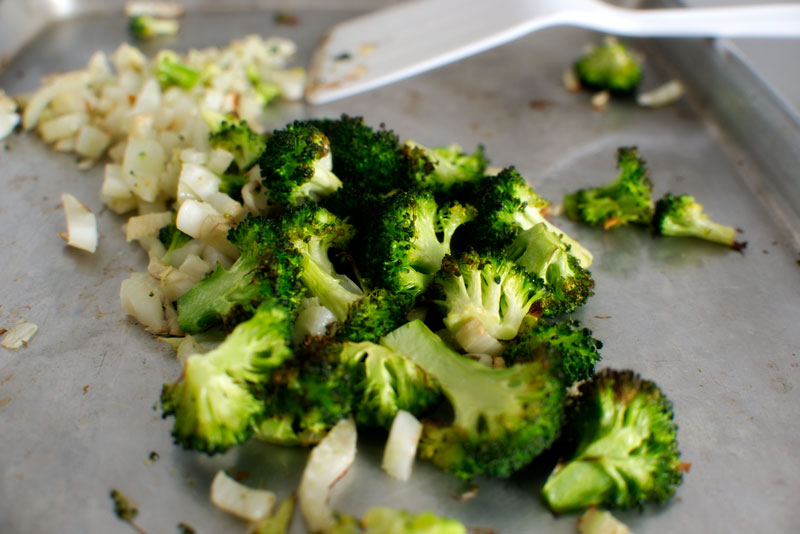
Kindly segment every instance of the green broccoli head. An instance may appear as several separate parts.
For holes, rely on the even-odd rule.
[[[483,177],[488,161],[485,155],[483,146],[479,146],[475,152],[471,154],[464,153],[462,147],[456,144],[442,147],[429,148],[409,140],[404,143],[400,149],[410,182],[412,188],[429,188],[438,193],[442,192],[447,193],[454,187],[466,183],[473,183],[478,181]]]
[[[649,178],[645,162],[640,156],[636,147],[620,147],[617,154],[619,174],[616,178],[606,185],[598,187],[581,189],[574,193],[565,195],[564,200],[565,213],[572,219],[594,225],[601,225],[606,229],[631,224],[649,225],[653,215],[652,183]]]
[[[347,312],[347,317],[339,326],[336,333],[337,338],[343,341],[368,341],[377,342],[383,336],[406,321],[406,316],[409,309],[407,299],[402,298],[384,289],[379,288],[368,293],[351,304]]]
[[[181,378],[176,383],[164,385],[161,396],[164,416],[175,415],[173,435],[177,443],[189,448],[210,453],[221,452],[248,439],[256,422],[264,411],[264,404],[259,398],[273,371],[293,355],[290,346],[292,322],[287,310],[274,301],[265,301],[251,318],[238,324],[217,348],[207,353],[191,355],[186,361]]]
[[[359,400],[356,409],[356,418],[361,423],[372,426],[390,427],[398,410],[404,410],[419,416],[424,414],[437,404],[441,395],[439,388],[433,380],[417,365],[407,357],[376,343],[369,342],[351,343],[344,343],[340,356],[342,362],[351,369],[354,375],[360,377],[356,387]]]
[[[479,254],[475,252],[467,252],[458,257],[445,256],[441,270],[437,273],[431,286],[434,300],[443,311],[445,325],[462,347],[469,352],[481,352],[474,344],[483,344],[482,335],[487,335],[496,340],[509,340],[515,337],[524,319],[547,296],[543,281],[531,276],[520,266],[498,254]]]
[[[175,218],[173,215],[173,222],[159,229],[158,239],[166,249],[166,253],[161,258],[161,262],[165,265],[172,265],[172,254],[177,250],[181,248],[192,240],[191,236],[177,229],[175,222]]]
[[[543,316],[554,316],[572,312],[585,303],[593,293],[594,282],[589,271],[581,266],[579,260],[570,253],[571,247],[565,245],[561,239],[550,231],[542,222],[520,232],[514,240],[506,249],[506,255],[532,275],[542,280],[549,292],[541,301],[540,307]]]
[[[465,480],[479,474],[507,477],[528,463],[550,445],[558,437],[564,417],[565,385],[558,362],[552,362],[546,357],[507,368],[491,368],[454,352],[419,320],[404,325],[382,338],[381,345],[406,356],[438,383],[452,408],[453,415],[451,423],[426,422],[419,448],[419,456],[432,460],[435,465]]]
[[[474,194],[480,216],[470,226],[470,234],[474,236],[474,241],[480,249],[496,249],[503,248],[516,238],[520,231],[529,229],[541,222],[566,245],[584,268],[588,267],[593,260],[592,254],[582,245],[549,222],[543,215],[543,210],[548,206],[548,202],[534,191],[517,170],[513,167],[509,167],[494,176],[484,178],[478,185]]]
[[[747,242],[739,242],[735,240],[737,232],[735,228],[723,225],[712,221],[707,214],[703,212],[703,208],[691,195],[674,195],[668,193],[656,203],[655,212],[652,221],[652,228],[657,235],[666,236],[693,237],[728,246],[739,251],[743,250],[746,246]]]
[[[184,332],[194,334],[216,326],[230,328],[251,315],[264,300],[274,298],[292,314],[298,309],[303,293],[299,278],[302,265],[302,257],[297,251],[282,239],[281,233],[274,222],[259,216],[250,215],[229,231],[228,238],[242,254],[228,270],[219,265],[214,271],[177,300],[178,323]]]
[[[232,154],[234,163],[229,170],[234,176],[244,174],[256,164],[264,151],[266,146],[266,136],[253,131],[244,120],[236,120],[229,116],[208,111],[204,111],[203,116],[210,128],[209,142],[212,147],[224,150]],[[233,180],[233,178],[227,180],[223,179],[221,187],[230,187],[227,183]],[[240,178],[241,186],[237,188],[237,193],[246,182],[245,178]]]
[[[248,176],[238,173],[227,173],[220,176],[220,182],[219,191],[226,194],[238,202],[242,203],[242,189],[249,181]]]
[[[449,253],[453,235],[458,228],[476,216],[474,208],[456,203],[438,206],[431,192],[414,192],[399,192],[387,201],[365,249],[364,264],[372,277],[394,294],[403,296],[410,302],[426,290],[439,268],[445,255]]]
[[[332,171],[332,162],[330,142],[325,134],[309,122],[296,121],[281,130],[276,130],[268,139],[260,161],[260,167],[264,185],[268,188],[271,200],[284,207],[296,206],[311,200],[315,202],[330,195],[342,186],[342,182]]]
[[[190,68],[181,61],[178,55],[173,52],[164,50],[157,55],[155,63],[155,71],[156,77],[162,88],[177,86],[185,90],[190,90],[200,81],[201,73]]]
[[[507,345],[502,355],[508,366],[538,358],[543,351],[560,361],[568,384],[589,379],[594,375],[596,363],[601,359],[599,352],[603,343],[592,337],[592,332],[577,321],[568,319],[558,321],[549,319],[526,320],[520,329],[518,336]]]
[[[179,30],[179,21],[170,19],[157,18],[147,14],[139,14],[131,17],[128,22],[128,29],[132,37],[138,40],[145,40],[161,36],[169,36],[177,34]]]
[[[615,93],[630,93],[636,90],[643,77],[642,69],[639,61],[623,42],[614,39],[609,39],[603,43],[594,47],[587,53],[576,61],[574,69],[582,85],[592,90],[608,90]]]
[[[577,441],[575,452],[568,461],[556,467],[543,488],[542,495],[548,505],[556,514],[583,509],[594,505],[621,508],[641,507],[647,501],[661,502],[670,498],[681,483],[684,466],[679,460],[676,425],[673,420],[672,404],[655,384],[630,371],[620,371],[605,369],[580,387],[580,392],[567,433]]]

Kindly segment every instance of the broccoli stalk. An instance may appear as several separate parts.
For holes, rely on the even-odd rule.
[[[461,523],[455,520],[438,516],[430,512],[423,512],[416,514],[407,511],[381,506],[368,509],[360,520],[352,516],[340,513],[336,515],[336,521],[328,534],[467,534],[467,528]]]
[[[265,408],[258,395],[274,370],[293,355],[290,348],[292,325],[289,312],[274,301],[265,301],[251,318],[239,324],[216,349],[204,354],[191,355],[186,361],[181,378],[176,383],[164,385],[161,397],[164,416],[175,415],[173,435],[177,443],[189,448],[213,454],[245,441]]]
[[[576,61],[574,69],[582,85],[592,90],[608,90],[612,92],[624,94],[634,92],[642,79],[643,75],[639,61],[623,43],[613,38],[609,38],[603,43],[594,47],[587,53]]]
[[[185,90],[190,90],[197,84],[201,77],[201,74],[182,63],[178,55],[173,52],[164,50],[157,55],[155,66],[156,70],[156,77],[163,89],[172,86],[177,86]]]
[[[503,369],[491,368],[454,352],[418,319],[402,325],[381,339],[381,345],[406,356],[438,383],[452,407],[453,415],[451,424],[425,423],[419,451],[421,457],[432,459],[435,465],[465,480],[482,473],[505,478],[531,461],[558,437],[564,414],[565,385],[558,365],[545,357]]]
[[[541,300],[542,315],[553,316],[571,312],[583,305],[593,293],[594,282],[589,271],[581,267],[579,260],[570,253],[570,249],[541,222],[519,233],[517,237],[506,249],[507,256],[534,276],[544,281],[549,293]]]
[[[454,186],[467,182],[475,182],[481,179],[488,163],[482,145],[472,154],[466,154],[460,146],[456,144],[444,147],[429,148],[410,140],[405,142],[401,148],[401,152],[408,169],[409,178],[413,187],[430,188],[437,192],[449,192]]]
[[[521,267],[499,255],[482,255],[472,252],[455,259],[447,255],[442,264],[442,268],[436,275],[432,285],[435,301],[445,313],[444,324],[466,351],[496,355],[502,352],[502,346],[497,340],[509,340],[515,337],[523,320],[535,304],[546,297],[547,293],[541,280],[532,277]]]
[[[649,178],[645,162],[640,156],[636,147],[619,147],[617,155],[619,174],[614,180],[604,186],[581,189],[564,197],[564,208],[567,216],[577,221],[582,221],[592,225],[601,225],[607,230],[612,228],[629,224],[649,224],[653,215],[652,184]]]
[[[208,110],[203,110],[203,117],[211,130],[209,138],[210,145],[214,148],[222,149],[232,154],[236,168],[232,170],[233,174],[244,174],[256,164],[264,151],[266,144],[266,137],[251,130],[245,121],[238,121],[228,116]],[[246,179],[242,179],[242,186],[246,183]]]
[[[739,251],[743,250],[746,246],[747,242],[737,242],[735,239],[737,232],[735,228],[723,225],[712,221],[707,214],[703,212],[703,207],[690,195],[674,195],[668,193],[657,202],[652,223],[652,227],[655,233],[662,236],[693,237],[728,246]]]
[[[662,502],[670,498],[681,481],[684,464],[680,463],[677,439],[677,427],[673,420],[672,404],[654,383],[643,379],[631,371],[618,371],[606,369],[597,374],[591,381],[582,384],[569,433],[577,438],[578,444],[570,460],[556,467],[543,488],[542,495],[548,506],[558,514],[598,505],[622,508],[639,507],[646,501]]]
[[[172,265],[172,256],[175,251],[181,248],[192,240],[192,237],[177,229],[175,221],[163,227],[159,230],[158,237],[159,241],[163,244],[166,249],[166,253],[161,258],[161,262],[165,265]]]
[[[131,35],[138,40],[145,40],[160,36],[169,36],[177,34],[179,30],[179,24],[177,20],[169,19],[157,18],[147,14],[140,14],[134,16],[129,19],[128,28]]]

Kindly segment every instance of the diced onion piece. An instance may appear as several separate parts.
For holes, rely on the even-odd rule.
[[[76,138],[72,137],[73,138],[66,138],[58,140],[53,146],[54,150],[61,152],[74,152],[76,145]]]
[[[610,93],[607,89],[596,93],[592,96],[591,100],[591,104],[594,110],[598,111],[602,111],[607,105],[610,99]]]
[[[68,193],[63,193],[61,197],[66,217],[67,229],[67,235],[60,234],[70,246],[94,253],[96,249],[98,240],[98,235],[95,215],[82,203],[72,195]]]
[[[166,331],[166,318],[161,300],[157,293],[152,288],[142,281],[134,278],[123,280],[120,290],[120,296],[122,311],[126,314],[131,316],[144,325],[150,333],[162,333]]]
[[[176,2],[152,1],[130,1],[125,4],[124,9],[126,17],[132,17],[138,15],[150,15],[155,17],[172,18],[178,18],[184,14],[184,9],[182,5]]]
[[[208,154],[204,152],[197,150],[193,148],[187,148],[180,151],[180,161],[184,164],[206,165],[208,161]]]
[[[236,481],[227,475],[224,471],[220,470],[213,479],[210,491],[211,502],[219,508],[236,516],[251,521],[259,521],[267,517],[273,508],[275,501],[275,494],[269,491],[248,487]]]
[[[22,122],[24,130],[30,130],[36,127],[40,119],[42,114],[49,104],[52,99],[58,94],[57,88],[53,86],[44,86],[35,92],[26,105],[23,114]]]
[[[161,89],[158,81],[154,78],[148,78],[144,83],[135,100],[135,104],[130,113],[131,116],[146,114],[153,114],[158,111],[161,103]]]
[[[268,200],[266,192],[266,189],[260,181],[250,181],[241,189],[242,198],[245,206],[254,214],[266,214],[268,207]]]
[[[684,92],[684,87],[679,80],[670,80],[664,84],[650,91],[644,93],[640,93],[637,97],[637,103],[641,106],[654,108],[668,105],[675,102],[683,96]]]
[[[384,452],[382,463],[382,468],[392,477],[405,481],[410,477],[418,445],[422,432],[422,425],[414,415],[404,410],[400,410],[396,414],[391,427]]]
[[[101,201],[113,211],[118,214],[123,214],[137,207],[136,199],[122,173],[122,166],[108,163],[105,167],[104,178],[100,193]]]
[[[100,157],[111,142],[111,136],[102,130],[94,126],[86,124],[82,126],[78,132],[77,138],[75,142],[75,152],[80,155],[90,158],[95,159]]]
[[[32,323],[22,320],[18,320],[12,328],[8,330],[0,345],[8,349],[14,350],[26,345],[38,331],[38,326]]]
[[[491,356],[497,356],[503,353],[504,347],[497,339],[488,334],[488,333],[478,319],[474,318],[464,323],[455,333],[454,337],[461,347],[468,352],[472,353],[485,354]]]
[[[6,95],[4,91],[0,88],[0,140],[1,140],[8,136],[16,127],[19,123],[21,119],[20,115],[16,113],[17,107],[16,102]]]
[[[172,267],[166,267],[159,275],[161,282],[161,286],[165,299],[170,302],[177,301],[178,298],[190,290],[196,284],[198,280]]]
[[[157,141],[150,139],[144,139],[132,137],[128,141],[122,164],[123,176],[128,182],[134,194],[143,200],[150,202],[154,201],[159,189],[159,177],[165,165],[166,161],[164,150]]]
[[[296,342],[301,342],[306,336],[318,336],[326,334],[328,325],[336,321],[336,319],[331,310],[320,304],[318,298],[314,298],[304,299],[301,306],[301,311],[299,312],[294,324],[294,338]]]
[[[178,202],[180,203],[187,199],[197,199],[206,201],[213,193],[219,193],[219,188],[221,180],[218,176],[203,166],[193,163],[184,163],[181,168],[178,184]]]
[[[233,161],[234,157],[230,152],[222,149],[213,149],[208,155],[207,168],[214,173],[220,175],[225,172]]]
[[[194,200],[187,200],[181,205],[176,218],[176,225],[178,229],[192,237],[200,240],[212,246],[222,253],[231,257],[238,257],[238,251],[234,245],[227,238],[227,233],[231,226],[230,221],[225,217],[221,215],[209,204]]]
[[[71,113],[43,121],[39,126],[39,132],[42,138],[45,143],[52,143],[60,139],[71,137],[76,135],[81,127],[88,122],[88,115],[85,113]]]
[[[615,518],[610,512],[591,507],[578,520],[577,529],[580,534],[629,534],[631,532],[627,526]]]
[[[210,272],[213,268],[210,264],[195,254],[189,254],[180,264],[179,269],[182,273],[198,281],[204,278],[206,274]]]
[[[566,89],[571,92],[577,92],[581,90],[581,85],[579,79],[575,73],[572,69],[568,69],[563,72],[562,79],[563,84]]]
[[[333,511],[328,502],[330,489],[340,477],[344,475],[355,459],[357,434],[354,420],[350,418],[339,421],[331,430],[310,452],[308,461],[302,476],[298,491],[299,504],[310,533],[327,532],[334,524]]]
[[[172,214],[170,211],[150,213],[129,218],[126,229],[126,241],[137,240],[149,236],[155,236],[162,227],[169,225],[172,221]]]

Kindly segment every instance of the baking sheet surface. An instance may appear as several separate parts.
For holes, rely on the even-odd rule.
[[[656,381],[674,402],[683,459],[693,464],[673,503],[619,515],[634,531],[658,534],[720,532],[800,532],[800,271],[795,229],[776,216],[757,185],[765,170],[753,167],[746,148],[724,145],[715,126],[702,119],[690,85],[688,98],[668,108],[644,111],[630,102],[614,102],[602,113],[592,112],[588,95],[567,93],[560,76],[582,46],[599,36],[575,29],[551,29],[454,65],[376,91],[320,107],[288,104],[272,113],[274,128],[294,118],[361,114],[374,127],[383,121],[401,136],[429,145],[457,142],[468,149],[482,143],[495,166],[515,165],[543,196],[557,203],[565,192],[611,180],[617,146],[636,144],[649,164],[656,194],[691,192],[716,220],[742,228],[749,247],[743,255],[707,243],[678,239],[655,240],[644,230],[627,228],[609,232],[585,228],[559,217],[558,223],[595,253],[596,294],[576,316],[604,342],[602,367],[631,368]],[[113,515],[108,492],[115,487],[136,501],[140,511],[137,523],[150,533],[175,532],[182,521],[201,533],[244,532],[244,525],[209,505],[209,482],[219,468],[247,474],[247,484],[269,487],[285,498],[296,488],[307,452],[255,442],[213,458],[181,450],[170,441],[171,420],[162,420],[156,404],[162,384],[178,378],[180,367],[170,351],[119,310],[119,283],[133,271],[146,269],[146,256],[136,245],[124,243],[123,219],[103,209],[99,199],[102,165],[84,173],[76,169],[74,158],[52,151],[33,135],[16,133],[0,144],[0,328],[24,318],[41,326],[30,346],[18,351],[0,350],[0,533],[104,533],[132,531]],[[574,533],[575,518],[553,518],[536,496],[551,466],[533,465],[506,481],[480,479],[476,498],[463,502],[451,498],[465,489],[462,483],[419,461],[409,483],[396,482],[379,470],[382,436],[361,436],[356,464],[335,488],[333,505],[355,515],[376,504],[430,510],[503,533]],[[12,94],[33,89],[45,73],[83,68],[93,50],[113,51],[126,37],[122,16],[101,14],[65,20],[48,28],[0,70],[0,87]],[[346,10],[297,11],[301,23],[297,27],[274,26],[271,12],[206,13],[189,11],[179,38],[144,49],[221,46],[250,32],[291,37],[301,46],[297,64],[304,65],[325,27],[354,14]],[[66,248],[57,234],[64,229],[60,192],[72,192],[97,214],[101,239],[95,256]],[[647,87],[657,86],[674,67],[653,54],[647,68]],[[304,532],[298,513],[291,532]],[[146,462],[154,450],[160,460]]]

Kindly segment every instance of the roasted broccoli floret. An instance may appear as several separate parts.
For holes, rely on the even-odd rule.
[[[210,145],[214,148],[223,149],[233,155],[235,167],[231,166],[230,172],[234,175],[244,174],[256,164],[264,151],[266,144],[266,136],[255,132],[242,120],[237,120],[229,116],[209,111],[204,111],[203,116],[211,131],[209,138]],[[243,179],[242,187],[247,179]]]
[[[693,237],[725,245],[740,251],[746,247],[747,242],[739,242],[735,240],[737,233],[735,228],[723,225],[712,221],[707,214],[703,212],[703,208],[690,194],[674,195],[668,193],[656,203],[655,212],[652,221],[652,229],[658,235],[664,236]]]
[[[441,265],[444,256],[450,253],[450,246],[453,235],[458,228],[475,217],[476,212],[472,207],[453,202],[439,207],[430,191],[416,193],[399,192],[387,201],[367,240],[363,262],[370,277],[396,295],[401,296],[410,302],[426,290]]]
[[[405,318],[407,307],[405,301],[385,290],[377,289],[366,294],[353,282],[337,273],[328,255],[330,248],[345,248],[354,235],[354,228],[327,210],[314,203],[308,203],[287,211],[281,218],[282,231],[288,240],[302,256],[300,278],[311,293],[318,298],[321,304],[330,310],[340,325],[339,338],[354,341],[375,340],[401,323]]]
[[[441,147],[429,148],[409,140],[404,143],[401,149],[410,182],[410,188],[429,188],[438,193],[447,193],[455,186],[465,183],[476,182],[482,178],[488,162],[482,146],[478,147],[474,153],[470,154],[464,153],[462,147],[456,144]]]
[[[520,232],[515,239],[506,249],[507,257],[514,261],[532,275],[542,280],[549,291],[540,302],[541,313],[545,316],[553,316],[571,312],[583,305],[593,293],[594,282],[589,271],[582,267],[578,259],[570,253],[570,249],[541,222],[528,229]]]
[[[566,245],[570,247],[570,251],[578,260],[582,267],[586,268],[593,262],[593,256],[586,248],[549,222],[542,214],[542,210],[548,206],[548,202],[534,191],[514,167],[509,167],[494,176],[484,178],[473,193],[480,216],[469,227],[473,241],[481,249],[495,249],[505,247],[522,231],[542,223]]]
[[[174,52],[164,50],[159,53],[155,61],[156,77],[162,88],[173,86],[177,86],[185,90],[190,90],[197,84],[201,77],[201,73],[192,69],[184,64]]]
[[[576,61],[574,69],[582,85],[592,90],[607,90],[617,93],[630,93],[634,91],[641,81],[643,76],[640,62],[624,43],[610,37],[603,43],[593,47],[590,51]]]
[[[643,225],[649,224],[653,215],[652,183],[649,178],[645,162],[641,157],[636,147],[619,147],[617,155],[619,174],[614,180],[604,186],[581,189],[564,197],[564,208],[567,216],[577,221],[585,222],[591,225],[602,225],[604,230],[633,223]]]
[[[296,206],[311,200],[317,201],[330,195],[343,185],[332,169],[331,147],[326,135],[310,123],[297,121],[282,129],[274,131],[267,141],[259,163],[264,185],[268,188],[270,199],[283,207]]]
[[[253,427],[265,410],[265,404],[259,397],[274,370],[293,355],[290,347],[292,324],[289,312],[274,300],[263,302],[251,318],[238,324],[217,348],[207,353],[191,355],[186,361],[181,378],[176,383],[164,385],[161,396],[164,416],[175,415],[173,435],[177,443],[189,448],[213,454],[245,441],[251,435]]]
[[[543,499],[556,514],[579,510],[594,505],[622,508],[640,507],[647,501],[661,502],[670,498],[681,483],[684,466],[679,460],[676,425],[673,420],[672,404],[655,384],[630,371],[620,371],[605,369],[580,387],[580,393],[566,433],[577,441],[577,446],[570,460],[557,466],[546,482],[542,492]]]
[[[203,331],[213,326],[231,327],[250,316],[263,300],[274,298],[293,315],[303,295],[299,277],[301,270],[301,257],[294,248],[283,240],[280,231],[273,222],[259,216],[249,216],[228,232],[228,238],[242,254],[228,270],[219,265],[214,271],[177,300],[178,322],[183,331],[191,334]]]
[[[172,256],[174,252],[182,247],[192,240],[191,236],[179,230],[174,221],[159,230],[158,237],[159,241],[163,244],[166,249],[166,253],[161,258],[161,262],[165,265],[172,265]]]
[[[414,320],[391,332],[380,340],[381,345],[406,356],[438,383],[452,408],[453,415],[450,423],[426,421],[419,447],[419,456],[432,460],[435,465],[464,479],[483,474],[506,477],[530,462],[559,436],[564,414],[565,385],[558,362],[549,360],[545,355],[541,358],[507,368],[491,368],[453,351],[419,320]]]
[[[389,428],[399,410],[404,410],[419,416],[423,415],[438,402],[441,397],[440,389],[435,383],[421,368],[405,355],[394,352],[382,345],[370,342],[344,343],[340,355],[341,362],[349,368],[358,381],[356,387],[359,398],[355,412],[356,418],[359,423]]]
[[[538,358],[542,351],[559,360],[562,366],[568,383],[589,379],[594,375],[596,363],[601,359],[599,352],[603,343],[592,337],[592,332],[575,320],[567,320],[557,321],[549,319],[526,319],[520,329],[518,336],[507,345],[502,355],[508,366]]]
[[[179,30],[179,21],[172,19],[157,18],[147,14],[140,14],[130,17],[128,24],[128,28],[131,35],[138,40],[145,40],[160,36],[169,36],[177,34]]]
[[[509,340],[515,337],[523,320],[540,301],[548,297],[543,281],[527,273],[524,268],[498,254],[479,255],[475,252],[468,252],[457,258],[445,255],[441,270],[437,273],[431,286],[434,301],[443,311],[445,325],[459,344],[468,352],[499,355],[504,347],[498,340]]]

